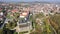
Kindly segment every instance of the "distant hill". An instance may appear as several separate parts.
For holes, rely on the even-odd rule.
[[[38,1],[28,2],[13,2],[15,1],[11,2],[8,2],[0,1],[0,3],[15,3],[13,4],[19,3],[17,4],[22,3],[41,3],[48,4],[46,3],[53,4],[60,4],[60,2],[50,2],[44,1],[46,2],[42,1]]]
[[[1,2],[0,0],[0,3],[4,3],[5,2]]]

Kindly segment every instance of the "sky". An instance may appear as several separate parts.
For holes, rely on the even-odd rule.
[[[0,0],[1,1],[6,2],[4,1],[9,2],[13,2],[11,1],[18,2],[32,2],[37,1],[42,2],[40,1],[47,2],[60,2],[60,0]]]

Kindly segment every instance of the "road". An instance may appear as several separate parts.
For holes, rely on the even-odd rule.
[[[4,29],[3,28],[5,24],[5,19],[7,18],[4,18],[3,22],[0,26],[0,29]]]

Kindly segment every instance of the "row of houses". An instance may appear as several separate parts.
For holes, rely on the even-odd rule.
[[[10,16],[14,16],[14,13],[18,13],[19,14],[18,17],[19,15],[18,19],[19,19],[17,23],[17,27],[13,28],[17,30],[15,31],[18,32],[29,31],[32,29],[32,24],[29,20],[29,15],[30,17],[29,11],[25,10],[20,10],[20,11],[17,9],[11,9],[13,10],[8,10],[7,13],[8,13],[7,16],[10,12]],[[8,18],[8,20],[9,20],[9,19]]]

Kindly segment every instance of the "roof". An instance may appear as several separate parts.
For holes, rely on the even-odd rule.
[[[27,12],[22,12],[20,15],[20,17],[24,17],[28,15],[29,12],[25,11]]]
[[[14,9],[10,12],[18,12],[18,9]]]

